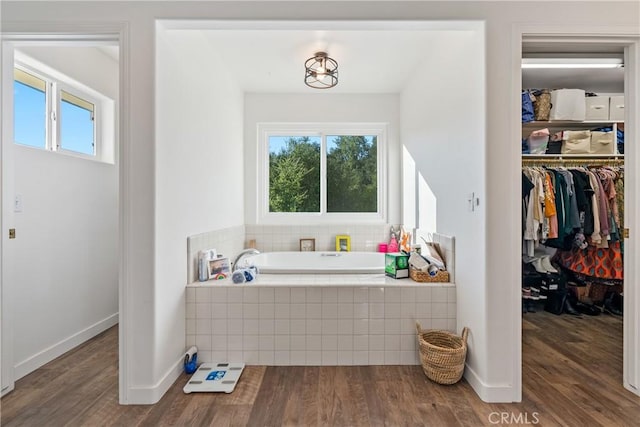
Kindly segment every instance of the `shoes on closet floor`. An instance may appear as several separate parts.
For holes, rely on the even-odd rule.
[[[551,261],[551,257],[548,255],[541,257],[541,264],[542,266],[547,272],[552,273],[558,273],[558,270],[552,266]]]
[[[604,307],[604,312],[614,315],[619,316],[623,316],[623,312],[615,307],[610,303],[605,302]]]
[[[568,293],[564,300],[564,312],[573,316],[576,316],[581,317],[579,311],[575,309],[574,305],[577,301],[576,297],[571,295],[571,293]]]
[[[523,262],[522,265],[522,270],[523,276],[528,276],[541,277],[539,272],[537,272],[532,264],[530,263]]]
[[[607,313],[619,316],[623,316],[622,305],[622,298],[620,295],[610,292],[604,300],[603,311]]]
[[[539,273],[541,273],[545,274],[548,272],[544,266],[543,267],[541,258],[535,258],[531,263],[536,271]]]
[[[547,299],[547,296],[546,295],[542,295],[540,289],[532,286],[530,289],[531,293],[531,299],[534,300],[543,300]]]
[[[527,287],[523,287],[522,290],[522,298],[526,300],[538,300],[539,298],[539,291],[537,291],[534,295],[532,288]]]
[[[580,313],[585,314],[591,316],[596,316],[601,314],[602,312],[603,311],[594,305],[586,304],[578,301],[575,305],[575,309]]]
[[[527,312],[531,312],[532,313],[536,312],[535,303],[534,301],[528,301],[527,306]]]

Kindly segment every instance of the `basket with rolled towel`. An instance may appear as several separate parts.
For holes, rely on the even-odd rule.
[[[421,253],[411,252],[409,259],[409,274],[412,279],[417,282],[449,282],[449,274],[446,270],[446,267],[442,257],[438,251],[436,244],[424,242],[427,243]]]

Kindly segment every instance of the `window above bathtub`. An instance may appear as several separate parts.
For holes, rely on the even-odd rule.
[[[258,223],[269,224],[357,222],[386,222],[386,124],[382,123],[260,123],[258,127]]]

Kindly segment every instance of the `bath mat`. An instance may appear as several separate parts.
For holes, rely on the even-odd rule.
[[[203,363],[196,371],[183,389],[184,393],[188,394],[194,392],[219,392],[232,393],[245,367],[245,363]]]

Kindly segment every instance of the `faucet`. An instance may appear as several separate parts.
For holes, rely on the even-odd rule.
[[[242,257],[248,254],[258,254],[260,253],[257,249],[253,248],[248,248],[243,250],[236,256],[236,257],[233,263],[232,268],[232,272],[234,272],[238,269],[238,264]]]

